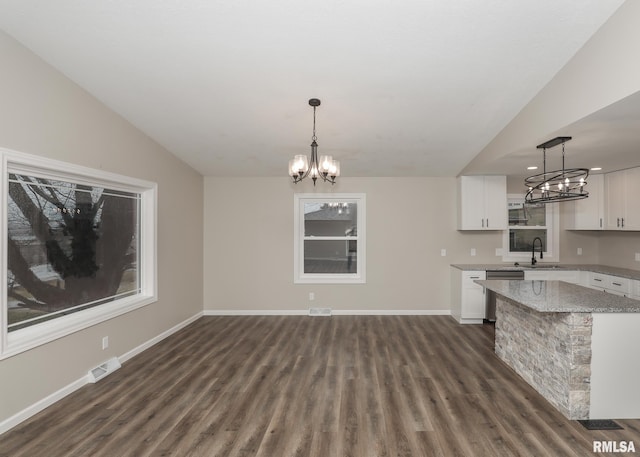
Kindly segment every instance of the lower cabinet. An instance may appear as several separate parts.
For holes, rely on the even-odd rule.
[[[575,270],[566,270],[562,269],[556,270],[546,270],[543,269],[539,270],[525,270],[524,275],[524,280],[546,280],[563,281],[575,284],[580,284],[580,272]]]
[[[636,280],[632,280],[631,293],[631,298],[635,299],[640,300],[640,281]]]
[[[466,324],[475,324],[482,323],[485,316],[485,289],[473,281],[486,279],[486,271],[463,271],[452,267],[451,271],[452,301],[452,315],[459,323]]]
[[[589,287],[610,293],[622,296],[629,297],[633,296],[632,287],[635,282],[627,278],[622,278],[614,276],[592,272],[590,275]]]

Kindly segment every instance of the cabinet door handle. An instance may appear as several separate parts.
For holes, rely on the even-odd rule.
[[[483,217],[482,219],[482,226],[484,229],[485,225],[485,221]]]
[[[487,217],[486,222],[486,227],[489,228],[489,220]]]
[[[621,227],[624,228],[624,218],[621,218]]]
[[[623,285],[620,283],[612,282],[612,284],[616,286],[620,287]]]
[[[478,276],[471,276],[470,279],[480,279],[480,277]]]
[[[617,227],[620,227],[620,218],[617,218]]]
[[[597,282],[602,282],[602,279],[594,278],[593,280]]]
[[[603,226],[603,220],[601,217],[599,221],[600,225],[600,228],[604,227]]]

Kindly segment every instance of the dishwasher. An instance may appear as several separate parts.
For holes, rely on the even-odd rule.
[[[486,280],[524,280],[524,270],[486,270]],[[485,319],[490,322],[495,322],[496,318],[496,293],[485,288],[485,298],[486,302],[485,315]]]

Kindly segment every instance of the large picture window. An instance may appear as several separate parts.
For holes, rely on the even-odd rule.
[[[2,356],[18,352],[136,308],[155,300],[155,184],[3,150],[3,169],[4,208],[3,227],[5,246],[2,304]]]
[[[295,194],[295,236],[294,281],[298,283],[365,283],[365,194]]]

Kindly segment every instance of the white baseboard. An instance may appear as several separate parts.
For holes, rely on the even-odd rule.
[[[288,315],[308,315],[308,309],[302,310],[240,310],[232,309],[220,310],[216,309],[214,310],[204,310],[204,315],[207,316],[261,316],[263,315],[268,316],[275,315],[273,316]]]
[[[203,312],[199,312],[199,313],[167,330],[159,335],[151,339],[119,357],[120,362],[123,363],[147,349],[151,347],[169,336],[175,333],[198,319],[203,316]]]
[[[48,396],[10,417],[0,423],[0,434],[1,434],[18,425],[51,405],[84,386],[88,381],[86,375]]]
[[[419,309],[415,310],[399,310],[395,309],[391,310],[334,310],[331,311],[335,315],[378,315],[401,316],[407,315],[410,316],[447,315],[451,314],[451,310],[423,310]]]
[[[391,310],[345,310],[331,309],[332,315],[423,315],[451,315],[451,310],[399,310],[395,309]],[[308,315],[308,310],[232,310],[216,310],[204,310],[204,316],[250,316],[273,315]]]
[[[80,378],[30,406],[8,418],[0,422],[0,434],[4,433],[48,407],[89,383],[88,375],[85,375]],[[180,323],[148,341],[128,352],[118,358],[122,363],[147,349],[198,319],[204,314],[200,312],[194,316]]]

